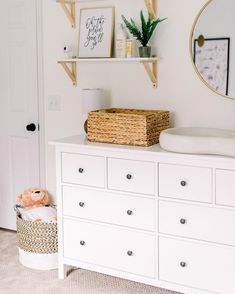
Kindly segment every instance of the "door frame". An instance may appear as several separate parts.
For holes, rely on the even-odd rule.
[[[44,75],[43,60],[44,62],[43,53],[43,5],[41,0],[36,0],[36,27],[37,33],[36,31],[37,37],[37,81],[38,87],[37,91],[38,95],[38,107],[39,137],[39,183],[41,187],[45,187],[46,183],[46,179],[45,174],[46,176],[45,155],[45,128],[44,97]]]

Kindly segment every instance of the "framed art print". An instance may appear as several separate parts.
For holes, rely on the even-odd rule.
[[[96,8],[82,8],[80,11],[80,16],[79,39],[79,50],[78,54],[80,58],[106,58],[111,57],[112,53],[113,38],[114,26],[114,7],[100,7]]]
[[[199,46],[197,39],[194,42],[194,62],[197,69],[200,74],[204,80],[212,89],[225,95],[228,95],[229,73],[229,65],[230,43],[230,38],[210,38],[208,39],[204,39],[203,45]]]

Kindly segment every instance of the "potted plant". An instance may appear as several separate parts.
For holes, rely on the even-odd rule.
[[[159,23],[160,23],[166,19],[166,18],[162,19],[158,18],[157,19],[153,19],[149,13],[148,16],[148,20],[145,19],[144,15],[142,9],[140,12],[141,26],[141,30],[136,24],[135,22],[131,17],[129,22],[122,14],[122,18],[127,28],[132,35],[140,42],[142,46],[140,47],[139,48],[139,56],[142,57],[150,57],[151,55],[151,47],[147,45],[152,36]]]

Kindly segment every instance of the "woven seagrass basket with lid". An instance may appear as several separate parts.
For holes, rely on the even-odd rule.
[[[147,110],[135,109],[114,108],[106,109],[88,112],[87,134],[88,140],[94,142],[98,142],[120,144],[146,147],[158,143],[160,134],[162,130],[169,128],[170,124],[170,112],[162,110]]]

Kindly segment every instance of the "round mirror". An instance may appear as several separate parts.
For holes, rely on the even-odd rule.
[[[191,35],[190,44],[190,50],[194,67],[199,76],[208,87],[217,93],[225,97],[235,99],[235,52],[233,47],[235,40],[235,0],[209,0],[199,13],[194,23]]]

